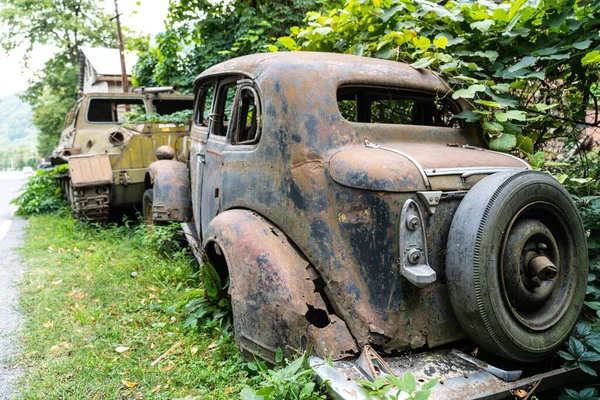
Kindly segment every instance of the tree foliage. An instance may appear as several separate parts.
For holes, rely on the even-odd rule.
[[[41,154],[48,154],[56,145],[61,132],[63,120],[67,112],[76,103],[78,90],[79,49],[83,45],[111,47],[115,46],[116,31],[107,14],[93,0],[0,0],[0,44],[7,53],[20,46],[26,46],[26,58],[33,51],[36,45],[51,45],[57,47],[57,52],[31,80],[28,88],[22,98],[33,106],[33,124],[39,129],[38,150]]]
[[[533,154],[555,137],[575,137],[586,123],[586,111],[597,103],[600,57],[600,1],[556,0],[515,0],[500,2],[457,0],[436,3],[425,0],[350,0],[332,6],[328,10],[307,13],[304,28],[294,27],[290,36],[278,38],[276,49],[339,52],[406,62],[417,68],[429,68],[441,74],[455,90],[453,97],[468,100],[477,110],[461,114],[467,120],[480,121],[494,149],[505,150],[516,148],[528,155],[533,164],[544,163],[543,153]],[[597,111],[593,123],[598,124],[599,116]]]
[[[190,90],[192,82],[199,73],[210,66],[233,57],[267,51],[269,45],[275,38],[289,33],[288,27],[301,23],[307,11],[316,9],[321,1],[307,0],[262,1],[254,0],[216,1],[178,0],[171,0],[166,31],[156,36],[151,42],[149,37],[138,41],[132,46],[139,50],[139,60],[134,69],[135,83],[142,86],[157,86],[178,84],[185,90]]]

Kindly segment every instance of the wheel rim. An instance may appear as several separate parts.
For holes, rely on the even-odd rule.
[[[500,278],[505,303],[511,314],[519,323],[529,329],[536,331],[546,330],[556,324],[569,308],[573,298],[576,267],[575,262],[576,247],[567,218],[556,206],[546,202],[534,202],[522,208],[513,218],[507,227],[500,256]]]

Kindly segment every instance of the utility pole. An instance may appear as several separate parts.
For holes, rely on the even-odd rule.
[[[118,0],[115,0],[115,10],[116,18],[115,16],[117,26],[119,45],[119,50],[121,67],[122,77],[122,88],[124,93],[128,93],[128,77],[127,75],[124,54],[124,47],[121,28],[120,21],[120,15],[118,11]]]

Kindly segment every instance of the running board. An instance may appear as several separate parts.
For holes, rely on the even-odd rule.
[[[457,350],[449,350],[421,353],[407,356],[381,358],[370,346],[365,346],[360,357],[336,361],[331,364],[315,356],[310,356],[310,364],[319,382],[330,382],[327,386],[328,393],[334,400],[371,400],[368,389],[358,384],[357,379],[370,381],[390,375],[402,378],[405,372],[410,370],[417,382],[417,390],[431,379],[438,378],[439,382],[431,389],[430,400],[497,399],[513,397],[517,390],[521,398],[536,391],[545,390],[568,382],[572,383],[585,375],[579,368],[569,370],[561,368],[521,379],[522,371],[508,371],[498,368]],[[386,393],[395,396],[399,389],[393,388]],[[408,398],[404,392],[399,399]]]

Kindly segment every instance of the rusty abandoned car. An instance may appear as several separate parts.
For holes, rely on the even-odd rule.
[[[189,153],[189,124],[133,124],[119,125],[126,121],[127,113],[139,110],[160,115],[169,115],[176,112],[192,109],[193,96],[174,93],[174,86],[160,88],[141,88],[135,93],[84,93],[74,108],[67,114],[59,144],[52,154],[51,161],[53,166],[68,163],[69,171],[61,177],[61,183],[66,199],[72,210],[74,217],[99,222],[108,221],[111,209],[131,207],[141,204],[144,191],[144,179],[147,167],[156,160],[155,153],[160,146],[169,145],[173,149],[178,160],[185,162]]]
[[[273,53],[236,58],[207,69],[195,80],[195,109],[189,165],[172,160],[160,160],[150,165],[145,184],[152,194],[147,219],[154,221],[182,221],[192,246],[224,278],[229,277],[236,340],[243,351],[272,361],[278,346],[288,353],[293,349],[311,348],[316,356],[334,358],[336,369],[322,363],[314,367],[319,376],[332,382],[332,391],[352,393],[360,399],[361,388],[346,377],[371,377],[408,368],[419,378],[441,377],[445,384],[435,388],[431,398],[464,398],[466,384],[474,396],[507,391],[567,374],[562,368],[522,378],[519,371],[503,371],[450,347],[466,337],[491,356],[531,363],[551,357],[568,337],[577,320],[584,299],[587,275],[586,235],[570,195],[551,176],[533,170],[519,158],[485,149],[486,143],[475,126],[455,117],[469,105],[451,98],[448,86],[436,75],[395,62],[321,53]]]

